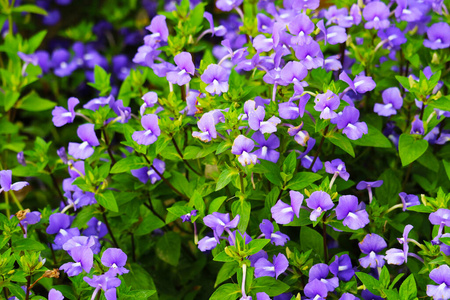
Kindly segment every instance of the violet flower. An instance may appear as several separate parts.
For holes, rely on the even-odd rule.
[[[294,35],[291,39],[291,43],[299,46],[303,46],[312,42],[313,40],[310,34],[314,31],[315,27],[314,23],[310,19],[305,13],[298,14],[288,25],[289,32]]]
[[[237,7],[238,7],[242,4],[243,0],[217,0],[216,3],[216,7],[221,10],[224,11],[230,11]]]
[[[304,87],[306,83],[301,81],[307,76],[308,72],[307,70],[302,63],[295,61],[290,61],[283,67],[280,73],[281,79],[286,82],[295,84],[294,85],[294,91],[299,94],[302,94],[304,90],[303,87]]]
[[[435,50],[440,49],[444,49],[450,47],[450,25],[444,22],[438,22],[440,23],[435,23],[428,28],[427,33],[428,39],[425,39],[423,43],[425,47]]]
[[[107,300],[117,300],[116,288],[121,285],[121,281],[118,277],[114,277],[107,273],[106,273],[102,275],[93,275],[92,279],[88,277],[84,277],[83,280],[91,286],[95,288],[91,299],[95,299],[100,289],[104,291],[104,294]]]
[[[371,203],[373,198],[372,187],[379,187],[383,184],[383,180],[379,180],[377,181],[371,182],[361,181],[357,184],[356,189],[358,190],[362,190],[367,189],[368,191],[369,199],[369,203]]]
[[[318,217],[325,211],[331,209],[334,205],[329,194],[323,191],[314,191],[306,201],[308,207],[312,209],[314,209],[313,210],[310,215],[310,220],[313,221],[317,221]]]
[[[306,169],[307,169],[311,168],[311,165],[313,161],[313,157],[306,155],[301,157],[301,165]],[[318,156],[315,162],[311,170],[315,173],[322,169],[323,167],[323,165],[319,157]]]
[[[275,163],[279,160],[280,153],[274,150],[280,146],[280,140],[275,134],[271,134],[266,140],[263,134],[259,130],[252,135],[252,139],[256,142],[256,146],[258,149],[253,152],[258,158],[270,161]]]
[[[321,281],[317,279],[314,279],[306,284],[304,288],[304,292],[308,300],[323,300],[327,297],[328,291],[326,284]]]
[[[214,230],[215,235],[218,237],[222,236],[223,231],[227,231],[230,235],[231,233],[230,229],[233,228],[237,227],[238,223],[239,223],[240,217],[239,215],[236,215],[234,219],[230,221],[230,217],[229,213],[223,214],[225,213],[213,212],[213,213],[204,217],[203,220],[204,224]]]
[[[28,225],[33,225],[38,223],[41,219],[41,213],[37,211],[34,211],[30,212],[27,210],[24,211],[28,211],[25,216],[25,218],[20,221],[20,223],[25,231],[24,234],[24,238],[28,237],[27,236],[27,229]]]
[[[394,248],[392,248],[386,251],[386,253],[385,260],[386,258],[388,264],[402,265],[402,264],[407,262],[408,253],[409,249],[408,242],[408,236],[409,232],[413,229],[413,226],[408,224],[409,225],[406,225],[404,229],[402,238],[398,238],[399,243],[404,245],[403,246],[403,250]]]
[[[329,279],[325,279],[328,277],[329,273],[329,267],[327,264],[323,263],[319,263],[317,264],[312,266],[309,272],[309,277],[308,282],[310,282],[314,280],[319,280],[324,283],[328,291],[331,292],[335,290],[339,285],[339,281],[338,277],[334,277]]]
[[[177,84],[180,86],[184,85],[190,82],[191,78],[189,75],[194,75],[195,69],[192,59],[192,55],[188,52],[181,52],[173,58],[177,66],[177,70],[168,72],[166,76],[168,81],[173,84]]]
[[[263,234],[265,239],[270,239],[272,244],[279,246],[284,246],[288,240],[290,240],[289,236],[286,235],[279,231],[275,232],[274,231],[274,227],[272,223],[268,220],[266,219],[265,218],[259,226],[260,229]]]
[[[358,75],[356,75],[355,79],[352,81],[345,71],[342,71],[340,75],[339,74],[339,79],[347,83],[352,90],[356,93],[364,94],[365,93],[374,89],[376,85],[372,78],[364,75],[364,72],[362,72]]]
[[[340,256],[335,255],[335,260],[330,264],[329,268],[330,272],[336,276],[341,280],[346,281],[350,281],[353,276],[355,275],[355,271],[352,266],[351,260],[348,254],[344,254]]]
[[[350,195],[344,195],[339,198],[339,203],[336,208],[336,216],[338,220],[343,220],[343,225],[349,227],[350,229],[357,230],[365,227],[369,222],[369,217],[367,212],[365,209],[365,205],[362,203],[358,205],[358,200],[356,196]]]
[[[406,211],[408,207],[414,206],[416,205],[420,205],[420,201],[418,196],[413,194],[407,194],[404,192],[400,192],[399,195],[403,205],[402,210],[405,211]]]
[[[49,292],[48,296],[48,300],[63,300],[64,298],[63,294],[59,291],[54,289],[53,287]]]
[[[223,113],[219,110],[214,110],[204,114],[200,119],[197,124],[197,125],[201,132],[193,131],[192,136],[199,139],[204,142],[210,142],[213,138],[217,138],[217,131],[215,125],[221,122],[226,122]]]
[[[448,265],[444,264],[435,269],[430,272],[429,276],[434,282],[439,285],[427,285],[427,295],[436,299],[450,299],[450,268]]]
[[[303,126],[303,123],[301,123],[301,125],[295,127],[289,124],[290,128],[288,129],[288,133],[290,136],[294,136],[294,140],[300,145],[304,147],[307,146],[311,138],[308,132],[304,130],[301,130]]]
[[[338,129],[343,129],[342,133],[344,133],[349,139],[354,140],[361,138],[363,134],[368,134],[368,128],[366,122],[358,122],[359,117],[360,113],[359,110],[354,107],[350,106],[346,106],[340,114],[336,118],[331,120],[331,123],[336,124]]]
[[[166,22],[166,17],[162,15],[156,15],[152,20],[149,26],[145,28],[151,32],[152,32],[151,39],[156,43],[158,43],[162,41],[167,42],[169,34],[169,31]]]
[[[144,100],[144,104],[141,105],[140,110],[140,115],[143,116],[147,107],[153,107],[158,101],[158,95],[154,92],[150,91],[143,95],[144,96],[140,99]]]
[[[0,193],[4,191],[5,192],[7,192],[11,190],[16,191],[20,190],[26,186],[30,184],[26,181],[22,181],[16,182],[12,184],[12,171],[10,170],[3,170],[1,171],[0,172]]]
[[[23,165],[21,166],[25,166],[27,165],[26,162],[24,155],[24,153],[25,152],[22,151],[18,152],[16,157],[19,164]]]
[[[325,162],[325,171],[330,174],[334,174],[333,175],[332,179],[329,184],[330,190],[333,185],[334,182],[337,177],[338,176],[342,178],[343,180],[348,181],[350,175],[346,170],[345,163],[340,159],[335,159],[330,162],[329,161]]]
[[[430,213],[429,218],[430,223],[434,225],[439,225],[439,227],[437,235],[432,239],[434,240],[431,241],[434,245],[442,243],[438,240],[442,235],[443,231],[445,227],[450,227],[450,210],[448,209],[441,208],[436,211],[437,212]]]
[[[418,115],[415,115],[411,125],[411,129],[410,134],[415,134],[422,135],[425,133],[423,121],[421,120],[420,119]]]
[[[231,151],[232,154],[238,155],[238,160],[241,164],[241,165],[245,167],[245,166],[258,163],[258,158],[256,154],[252,153],[250,153],[253,149],[255,145],[253,140],[250,139],[242,135],[240,135],[234,140],[233,145]]]
[[[272,216],[277,224],[287,224],[293,221],[294,215],[299,217],[300,209],[304,199],[304,196],[300,192],[294,191],[289,191],[291,202],[291,206],[285,203],[279,199],[275,205],[271,209]]]
[[[207,236],[206,236],[199,241],[198,243],[198,247],[200,251],[204,252],[208,250],[210,250],[214,248],[220,243],[219,238],[214,235],[213,237]]]
[[[103,252],[102,256],[101,261],[103,265],[110,268],[110,269],[106,272],[112,276],[114,276],[118,274],[121,275],[125,274],[129,272],[130,271],[123,267],[125,266],[127,260],[127,256],[121,249],[117,248],[109,248]]]
[[[279,275],[286,271],[287,267],[290,265],[285,255],[280,253],[276,256],[275,254],[273,257],[273,264],[265,258],[261,258],[255,263],[255,267],[254,274],[255,278],[267,276],[278,278]]]
[[[264,121],[265,115],[265,111],[264,107],[260,106],[258,106],[255,110],[251,109],[248,113],[248,121],[249,127],[253,130],[257,131],[258,130],[262,133],[273,133],[277,131],[277,127],[276,127],[281,121],[278,117],[274,116],[273,116],[266,121]]]
[[[376,29],[385,29],[389,27],[390,23],[388,19],[390,13],[389,9],[383,2],[379,1],[374,1],[367,4],[363,10],[363,16],[367,22],[365,23],[364,28],[369,29],[373,28]]]
[[[76,143],[70,142],[68,148],[68,153],[72,156],[77,159],[85,159],[91,156],[94,152],[93,147],[100,145],[100,144],[94,130],[95,124],[83,124],[78,127],[77,132],[78,137],[84,142],[82,143]]]
[[[108,230],[105,224],[94,217],[92,217],[87,223],[87,228],[83,231],[83,235],[88,236],[94,236],[100,238],[104,237],[107,233],[108,235]]]
[[[205,88],[205,90],[212,95],[220,95],[228,91],[229,86],[228,81],[229,75],[226,69],[220,65],[214,64],[210,64],[201,76],[202,81],[208,85]]]
[[[150,184],[154,184],[158,181],[162,179],[161,178],[158,174],[153,168],[149,167],[143,167],[143,168],[131,170],[131,174],[135,177],[139,179],[142,183],[146,184],[150,179]],[[165,162],[156,158],[155,157],[152,164],[155,169],[160,173],[163,174],[165,170]]]
[[[370,266],[372,268],[383,267],[384,263],[384,256],[377,253],[387,247],[387,244],[382,237],[376,234],[367,234],[361,242],[359,243],[359,247],[362,253],[367,254],[367,256],[360,258],[359,261],[362,267],[366,268]]]
[[[187,222],[185,221],[191,222],[191,218],[194,216],[197,216],[198,210],[191,210],[188,214],[182,215],[181,218],[183,222]]]
[[[161,133],[158,123],[159,121],[157,114],[149,114],[143,116],[141,120],[142,127],[146,130],[142,131],[136,131],[132,134],[132,138],[137,144],[144,145],[148,145],[153,144]]]
[[[340,100],[338,96],[328,89],[325,94],[318,94],[314,100],[315,104],[314,109],[321,112],[320,117],[322,119],[332,119],[336,117],[337,117],[337,113],[333,111],[338,108],[340,104]]]
[[[84,246],[80,247],[76,247],[71,250],[71,256],[76,263],[71,263],[71,262],[63,264],[59,269],[65,271],[69,277],[76,276],[80,274],[83,270],[89,273],[93,265],[93,252],[89,247]]]
[[[392,87],[383,91],[382,96],[383,101],[384,105],[379,103],[376,103],[374,107],[374,112],[381,116],[386,116],[386,117],[397,114],[397,110],[401,108],[403,104],[403,99],[400,93],[400,90],[396,87]]]
[[[318,43],[314,41],[310,43],[302,46],[297,46],[295,49],[295,55],[305,67],[309,70],[321,67],[323,66],[324,61],[322,52]]]

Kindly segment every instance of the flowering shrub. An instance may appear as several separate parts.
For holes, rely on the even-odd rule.
[[[0,75],[3,81],[0,96],[0,195],[0,229],[0,291],[2,299],[225,299],[229,300],[306,299],[450,299],[450,157],[449,153],[450,128],[445,119],[450,116],[450,16],[444,1],[336,1],[335,5],[317,0],[219,0],[209,3],[198,1],[130,1],[126,6],[115,0],[95,12],[96,7],[65,0],[28,2],[0,0],[3,41],[0,47]],[[73,15],[87,17],[78,24]],[[34,33],[36,25],[47,29]]]

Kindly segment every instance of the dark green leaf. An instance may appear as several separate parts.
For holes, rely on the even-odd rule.
[[[323,258],[324,254],[323,243],[323,239],[321,235],[315,230],[309,227],[305,226],[301,227],[300,234],[300,244],[303,251],[306,251],[312,249],[314,253],[316,253],[319,257]]]
[[[353,144],[361,146],[365,146],[383,148],[388,148],[392,147],[392,144],[388,138],[380,131],[375,127],[369,124],[367,124],[368,128],[368,134],[364,134],[360,139],[351,141]]]
[[[283,293],[289,289],[289,285],[288,285],[281,281],[275,279],[275,278],[267,276],[263,276],[265,277],[260,277],[255,279],[251,290],[255,292],[256,293],[260,292],[264,292],[270,296],[271,297],[277,296]]]
[[[280,174],[280,169],[275,163],[265,160],[260,159],[260,165],[266,169],[266,171],[263,175],[273,184],[280,186],[283,184],[283,181]]]
[[[228,262],[224,263],[219,271],[215,282],[214,287],[216,287],[223,282],[229,279],[236,273],[239,268],[239,264],[235,261],[231,261],[233,262]]]
[[[119,211],[117,203],[113,193],[111,190],[104,190],[102,193],[94,195],[98,203],[105,208],[114,212],[118,212]]]
[[[110,171],[110,173],[115,174],[126,172],[128,172],[133,169],[138,169],[148,165],[147,163],[143,161],[140,157],[134,156],[129,156],[120,160],[114,165]]]
[[[369,291],[376,295],[380,295],[380,293],[379,291],[383,288],[379,281],[375,279],[375,278],[368,274],[360,272],[357,272],[356,274],[357,276]]]
[[[355,157],[355,155],[353,147],[349,139],[341,134],[336,133],[336,134],[329,136],[326,137],[329,141],[349,154],[353,157]]]
[[[294,151],[292,151],[286,158],[283,163],[283,172],[289,175],[292,175],[294,172],[296,168],[297,164],[297,156],[298,154]]]
[[[181,240],[179,234],[172,232],[167,232],[159,239],[156,245],[156,253],[159,258],[164,261],[173,266],[177,266],[179,261],[180,256],[181,244]]]
[[[251,204],[247,201],[243,200],[240,200],[233,202],[231,209],[232,212],[234,216],[240,215],[240,220],[238,225],[238,229],[242,232],[245,232],[247,228],[250,218],[251,208]]]
[[[422,155],[424,154],[428,147],[428,142],[422,139],[416,140],[412,135],[404,133],[400,136],[399,143],[399,154],[402,162],[402,166],[406,166],[418,159]]]
[[[322,175],[311,172],[299,172],[301,173],[296,173],[293,177],[289,182],[287,186],[289,189],[299,191],[307,187],[314,182],[322,178]]]
[[[165,226],[165,223],[159,218],[152,214],[148,214],[139,225],[135,232],[136,237],[137,236],[146,235],[157,229],[161,228]]]
[[[46,249],[46,247],[42,244],[41,243],[30,238],[25,238],[27,239],[13,239],[12,247],[15,252],[27,250],[30,251],[41,251]]]
[[[241,294],[240,287],[236,284],[228,283],[219,287],[212,295],[209,299],[212,300],[234,300],[238,298]]]

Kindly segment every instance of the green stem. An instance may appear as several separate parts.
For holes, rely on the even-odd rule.
[[[18,206],[19,210],[23,210],[24,209],[20,202],[18,200],[13,191],[11,190],[10,192],[11,196],[13,199],[16,205]]]
[[[172,141],[177,152],[180,156],[187,167],[188,167],[196,174],[200,176],[201,176],[201,173],[200,173],[193,168],[187,161],[187,160],[184,159],[183,155],[174,138],[172,138]]]
[[[8,217],[11,215],[10,209],[9,206],[9,199],[7,191],[5,194],[4,192],[5,197],[6,213]]]
[[[111,152],[109,141],[107,136],[106,131],[103,127],[102,130],[104,137],[105,143],[107,147],[107,151],[111,159],[111,164],[112,162],[111,166],[113,166],[116,162],[116,161],[113,156],[112,151]]]
[[[114,235],[112,231],[107,218],[106,213],[104,208],[100,206],[100,207],[104,221],[105,224],[112,239],[113,243],[116,248],[120,248]]]
[[[309,169],[312,170],[315,163],[320,153],[323,143],[325,139],[326,134],[328,133],[329,125],[327,125],[324,131],[322,138],[320,142],[314,158]]]

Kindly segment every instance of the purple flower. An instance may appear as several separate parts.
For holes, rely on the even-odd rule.
[[[220,122],[224,122],[225,120],[223,113],[219,110],[213,110],[203,115],[198,122],[197,125],[201,132],[194,131],[192,134],[193,137],[198,138],[202,141],[207,142],[212,141],[210,140],[217,137],[217,132],[215,126],[217,124]]]
[[[308,282],[304,288],[304,292],[308,300],[324,300],[327,296],[328,292],[326,284],[321,281],[317,279],[311,280],[313,281]]]
[[[93,252],[89,247],[84,246],[80,247],[76,247],[71,250],[71,256],[76,263],[71,263],[71,262],[63,264],[59,269],[65,271],[69,277],[75,276],[80,274],[83,270],[89,273],[93,265]]]
[[[322,67],[324,62],[322,53],[320,47],[318,43],[314,41],[310,43],[302,46],[297,46],[295,49],[295,55],[305,67],[309,70],[317,68]]]
[[[427,33],[428,39],[425,39],[423,43],[425,47],[435,50],[438,49],[442,49],[450,47],[450,25],[444,22],[434,23],[429,29],[428,27]]]
[[[255,278],[267,276],[278,278],[279,275],[286,271],[286,270],[289,265],[289,263],[285,255],[280,253],[277,256],[273,255],[273,264],[265,258],[261,258],[255,263],[255,267],[254,274]]]
[[[280,73],[281,79],[286,82],[295,84],[294,85],[294,89],[296,93],[301,94],[302,94],[304,89],[303,88],[305,83],[301,81],[307,76],[308,72],[307,70],[302,63],[295,61],[290,61],[283,67]]]
[[[63,294],[59,291],[52,288],[49,292],[48,296],[48,300],[63,300],[64,298]]]
[[[300,145],[304,147],[307,146],[310,139],[311,138],[308,132],[300,129],[303,127],[303,122],[301,125],[294,127],[295,126],[289,125],[293,127],[291,127],[288,129],[288,133],[290,136],[294,136],[294,140]]]
[[[169,35],[169,31],[166,22],[166,17],[162,15],[156,15],[152,20],[150,25],[145,28],[154,34],[151,35],[151,39],[156,43],[158,43],[161,41],[167,42],[168,37]]]
[[[339,285],[339,280],[337,277],[329,278],[331,279],[326,279],[329,273],[329,269],[328,265],[323,263],[319,263],[311,267],[310,271],[309,272],[309,279],[308,281],[310,282],[314,280],[319,280],[324,283],[325,283],[327,290],[330,292],[334,291]]]
[[[121,285],[121,281],[118,277],[114,277],[107,273],[106,273],[102,275],[93,275],[92,279],[88,277],[84,277],[83,280],[91,286],[95,288],[95,290],[92,295],[91,299],[95,299],[96,296],[100,290],[100,289],[104,291],[104,294],[107,300],[117,300],[116,288]]]
[[[358,298],[352,294],[348,293],[343,293],[345,294],[342,294],[341,298],[338,299],[340,300],[356,300],[360,299]]]
[[[230,217],[229,213],[223,214],[224,213],[214,212],[210,215],[206,215],[203,219],[204,224],[214,230],[216,237],[220,237],[225,229],[230,235],[230,228],[234,228],[238,225],[240,218],[239,214],[232,220],[230,222]]]
[[[238,159],[242,166],[245,166],[251,164],[255,164],[258,162],[258,158],[256,154],[252,153],[250,153],[253,149],[255,145],[253,140],[250,139],[242,135],[240,135],[234,140],[231,152],[232,153],[239,156]]]
[[[398,112],[396,111],[401,108],[403,104],[403,99],[400,93],[400,91],[397,87],[393,87],[387,89],[383,91],[382,96],[384,105],[382,104],[376,103],[374,107],[374,112],[381,116],[389,116],[394,115]]]
[[[435,225],[439,225],[438,233],[437,233],[436,237],[432,239],[432,244],[436,245],[442,243],[438,240],[442,235],[445,226],[446,227],[450,227],[450,210],[441,208],[434,212],[429,215],[429,220],[431,224]]]
[[[329,161],[325,162],[325,171],[330,174],[334,174],[333,175],[337,173],[343,180],[348,181],[350,174],[346,171],[346,167],[344,162],[340,159],[335,159],[330,162]]]
[[[125,266],[127,260],[127,256],[121,249],[117,248],[108,248],[108,249],[104,251],[102,256],[101,261],[103,265],[110,268],[107,273],[108,273],[112,276],[115,276],[117,274],[121,275],[125,274],[129,272],[130,271],[123,267]]]
[[[152,167],[143,167],[143,168],[131,170],[131,174],[145,184],[150,180],[151,184],[155,184],[155,182],[161,180],[161,178]],[[156,158],[153,161],[153,166],[159,173],[163,174],[165,170],[165,162]]]
[[[301,164],[304,168],[308,169],[310,168],[313,161],[313,157],[306,155],[302,157],[301,158]],[[318,157],[314,163],[314,164],[311,170],[315,173],[323,168],[323,165],[319,157]]]
[[[388,264],[402,265],[402,264],[407,262],[407,258],[409,249],[408,242],[408,236],[409,232],[413,229],[413,226],[409,224],[405,226],[402,238],[398,238],[399,243],[404,245],[403,246],[403,250],[394,248],[387,250],[386,253],[385,260],[386,258]]]
[[[329,90],[324,94],[319,94],[316,96],[314,109],[321,112],[320,117],[322,119],[331,119],[337,117],[337,113],[333,111],[338,108],[340,104],[340,100],[338,96]]]
[[[274,232],[274,227],[272,223],[268,220],[266,219],[265,218],[259,226],[260,229],[266,239],[270,239],[272,244],[279,246],[284,246],[288,240],[290,240],[289,236],[280,232],[281,231]]]
[[[118,117],[114,119],[118,121],[118,122],[123,124],[128,122],[128,121],[131,117],[131,108],[129,107],[124,107],[123,102],[122,100],[117,100],[116,102],[113,96],[111,96],[108,104],[111,108],[117,115]]]
[[[205,88],[206,91],[212,95],[220,95],[223,93],[227,92],[229,87],[228,83],[228,79],[229,75],[225,68],[219,65],[215,64],[210,64],[205,71],[201,76],[201,80],[205,83],[208,84]]]
[[[141,105],[140,110],[140,115],[143,116],[147,107],[153,107],[158,101],[158,95],[154,92],[151,91],[144,94],[144,96],[140,99],[144,100],[144,104]]]
[[[271,209],[272,216],[277,224],[287,224],[293,221],[294,215],[299,217],[300,209],[304,199],[304,196],[300,192],[294,191],[289,191],[291,201],[291,205],[289,205],[280,200],[277,201],[277,202]]]
[[[107,97],[103,97],[95,98],[91,100],[82,107],[93,111],[97,111],[101,105],[102,107],[108,105],[110,101],[110,98],[114,96],[111,95]]]
[[[302,46],[310,43],[313,41],[311,36],[308,36],[315,30],[315,25],[305,13],[298,14],[288,25],[289,32],[294,35],[291,39],[291,43],[297,45]]]
[[[383,47],[390,49],[395,48],[393,49],[398,49],[400,45],[405,43],[408,41],[407,40],[404,34],[399,28],[395,26],[392,26],[385,30],[379,30],[378,35],[382,41],[382,42],[386,43]]]
[[[18,152],[16,157],[18,162],[19,163],[23,166],[26,166],[26,162],[25,160],[24,153],[25,152],[21,151],[19,152]]]
[[[76,143],[70,142],[69,144],[68,151],[70,155],[77,159],[85,159],[91,156],[94,152],[93,146],[98,146],[100,144],[94,130],[95,124],[83,124],[78,127],[77,132],[78,137],[84,142],[82,143]]]
[[[419,197],[417,195],[411,194],[407,194],[404,192],[398,193],[403,205],[403,211],[406,211],[408,207],[414,206],[416,205],[420,205]]]
[[[281,121],[278,117],[274,116],[273,116],[266,121],[264,121],[265,115],[265,110],[263,106],[259,106],[254,110],[255,109],[250,109],[247,114],[248,114],[248,123],[251,129],[256,131],[258,130],[262,133],[273,133],[277,131],[276,125],[280,123],[281,123]]]
[[[203,237],[198,243],[198,248],[203,252],[210,250],[214,248],[219,244],[219,240],[218,237],[214,236],[213,237],[207,236]]]
[[[158,123],[159,121],[157,114],[149,114],[143,116],[141,120],[142,127],[146,130],[142,131],[135,131],[132,135],[132,139],[137,143],[141,145],[148,145],[153,144],[161,133]]]
[[[339,74],[339,79],[347,83],[352,90],[356,93],[364,94],[365,93],[374,89],[376,85],[377,84],[373,81],[372,77],[365,76],[363,72],[358,75],[356,75],[355,79],[352,81],[345,71],[342,71],[340,75]]]
[[[411,129],[410,134],[415,134],[422,135],[425,133],[423,121],[421,120],[420,119],[418,115],[415,115],[411,125]]]
[[[24,211],[28,211],[25,216],[25,218],[20,221],[20,223],[24,229],[25,230],[24,237],[25,239],[27,236],[27,226],[29,225],[33,225],[37,223],[41,220],[41,213],[37,211],[30,212],[27,210]]]
[[[367,212],[364,208],[364,204],[358,205],[358,200],[356,196],[350,195],[344,195],[339,198],[339,203],[335,210],[337,219],[340,220],[344,219],[343,221],[343,225],[348,227],[351,229],[356,230],[365,227],[369,222],[369,217]]]
[[[310,220],[313,221],[317,221],[318,217],[325,211],[331,209],[334,205],[329,194],[325,192],[321,191],[314,191],[306,201],[308,207],[312,209],[314,209],[313,210],[310,215]]]
[[[194,216],[197,216],[198,210],[190,210],[192,211],[187,214],[183,215],[182,214],[181,218],[183,222],[187,222],[185,221],[191,222],[191,218]]]
[[[340,256],[335,255],[335,260],[330,264],[329,268],[330,272],[336,276],[341,280],[346,281],[350,281],[353,276],[354,276],[355,272],[355,271],[352,266],[351,260],[348,254],[344,254]]]
[[[2,191],[7,192],[11,190],[16,191],[21,190],[21,189],[29,184],[28,182],[22,181],[16,182],[12,184],[12,171],[10,170],[4,170],[0,171],[0,184],[1,188],[0,189],[0,194]]]
[[[385,29],[389,27],[390,23],[388,19],[390,13],[389,9],[383,2],[379,1],[373,1],[366,5],[363,11],[363,16],[367,22],[364,26],[367,30],[372,28],[377,29]]]
[[[383,184],[383,180],[380,180],[372,182],[361,181],[357,184],[356,189],[358,190],[362,190],[366,189],[368,190],[369,198],[369,203],[371,203],[373,195],[372,192],[372,187],[379,187]]]
[[[170,83],[177,84],[180,86],[188,83],[191,79],[189,75],[194,75],[195,69],[192,59],[192,55],[187,52],[181,52],[173,58],[177,66],[177,70],[168,72],[167,75],[167,79]]]
[[[73,249],[77,247],[89,247],[93,252],[93,253],[97,254],[97,245],[98,241],[92,236],[89,237],[85,236],[74,236],[69,240],[62,245],[62,248],[66,251],[71,255]],[[98,245],[98,250],[100,250],[101,245]]]
[[[360,264],[365,268],[369,267],[374,268],[379,267],[383,267],[384,263],[384,256],[376,254],[388,246],[382,237],[376,234],[367,234],[364,238],[359,244],[359,247],[362,253],[367,254],[367,256],[359,259]]]
[[[358,122],[359,116],[360,115],[359,110],[354,107],[350,106],[346,106],[344,109],[335,119],[331,120],[331,123],[337,124],[337,129],[343,129],[343,133],[351,140],[356,140],[362,137],[362,135],[368,133],[368,128],[366,122]]]
[[[436,299],[450,299],[450,268],[448,265],[444,264],[435,269],[430,272],[429,276],[434,282],[439,285],[427,285],[427,295]]]
[[[101,238],[107,234],[109,233],[105,224],[94,217],[92,217],[87,223],[87,228],[82,233],[86,236],[95,236],[99,238]]]
[[[275,163],[279,160],[280,153],[274,150],[280,146],[280,140],[275,134],[271,134],[266,140],[263,133],[258,131],[253,134],[252,139],[257,143],[256,147],[260,148],[256,150],[252,153],[258,156],[258,158],[270,161]]]
[[[243,0],[217,0],[216,3],[216,7],[221,10],[224,11],[230,11],[242,4]]]

